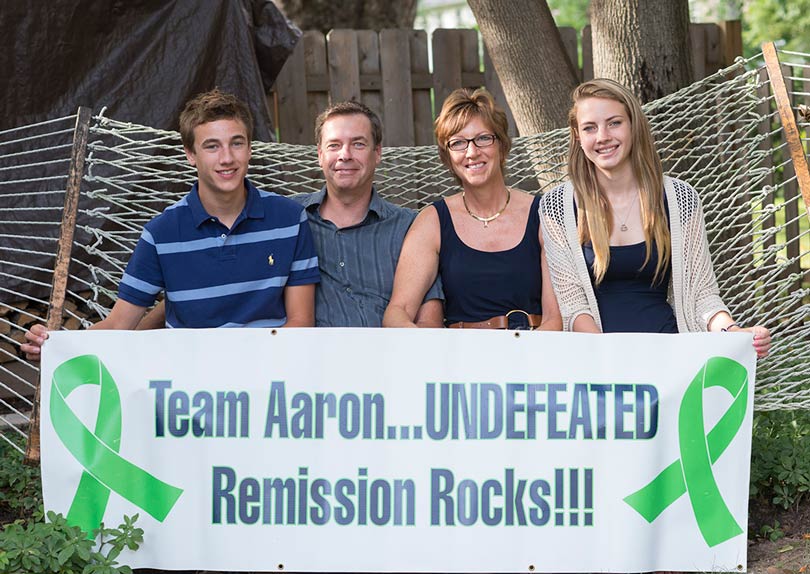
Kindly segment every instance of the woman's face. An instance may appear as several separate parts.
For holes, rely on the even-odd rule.
[[[587,98],[577,102],[576,112],[577,124],[577,137],[587,158],[603,173],[613,173],[630,167],[630,155],[632,148],[632,132],[630,120],[623,104],[614,100],[603,98]]]
[[[496,182],[502,185],[503,177],[501,166],[501,148],[500,143],[494,136],[493,130],[479,117],[473,117],[460,131],[450,136],[447,142],[449,156],[453,170],[460,179],[465,189],[483,186]],[[466,143],[466,149],[453,151],[454,144],[462,147]],[[478,145],[473,141],[465,140],[477,140]]]

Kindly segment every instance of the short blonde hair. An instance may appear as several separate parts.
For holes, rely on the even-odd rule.
[[[451,137],[460,131],[474,118],[481,118],[496,137],[501,151],[500,165],[502,173],[505,173],[506,160],[512,144],[508,131],[508,122],[505,112],[496,103],[492,95],[484,87],[474,90],[459,88],[452,92],[444,101],[441,111],[434,124],[435,133],[440,158],[443,164],[450,170],[457,182],[462,183],[453,170],[449,151],[447,145]]]

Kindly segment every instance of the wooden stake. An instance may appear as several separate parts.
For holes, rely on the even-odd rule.
[[[68,280],[73,240],[76,223],[77,211],[84,168],[91,116],[91,108],[79,107],[75,129],[60,231],[60,237],[57,249],[49,307],[46,325],[49,332],[60,329],[62,325],[62,317]],[[29,428],[28,439],[25,460],[26,464],[38,464],[40,459],[40,434],[39,421],[41,377],[36,388]]]
[[[797,180],[804,202],[808,218],[810,218],[810,171],[793,110],[784,77],[782,73],[777,51],[775,46],[771,41],[762,45],[763,54],[784,132],[786,141],[794,168]]]

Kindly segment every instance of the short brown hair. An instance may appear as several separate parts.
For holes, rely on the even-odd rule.
[[[179,118],[180,133],[183,146],[187,149],[193,151],[194,141],[194,128],[203,124],[223,119],[238,119],[246,126],[248,140],[252,140],[253,118],[247,105],[232,94],[222,92],[217,87],[213,90],[199,94],[187,102]]]
[[[459,132],[475,117],[481,118],[492,131],[497,138],[501,151],[501,170],[505,175],[505,162],[511,147],[511,139],[508,133],[508,122],[505,112],[496,104],[492,95],[485,88],[480,88],[473,91],[465,88],[459,88],[452,92],[443,103],[441,111],[434,124],[435,132],[440,159],[451,172],[460,184],[460,180],[453,170],[447,145],[451,136]]]
[[[331,105],[318,115],[316,119],[314,132],[316,145],[320,145],[323,126],[327,120],[339,116],[356,115],[354,114],[365,115],[369,120],[371,125],[373,144],[375,148],[382,144],[382,124],[378,115],[368,107],[361,103],[353,101],[345,101]]]

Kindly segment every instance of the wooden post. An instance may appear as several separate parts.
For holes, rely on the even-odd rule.
[[[84,168],[91,116],[91,108],[79,107],[74,133],[60,233],[55,262],[52,286],[46,326],[49,331],[55,331],[61,328],[63,311],[68,280],[73,240],[76,223],[77,211]],[[25,460],[27,464],[37,464],[40,459],[40,442],[39,413],[40,391],[42,382],[41,377],[36,388],[29,428],[28,439]]]
[[[803,147],[800,133],[798,128],[785,81],[782,72],[777,52],[774,44],[770,42],[762,45],[763,54],[784,132],[786,141],[795,172],[797,181],[805,204],[806,213],[810,219],[810,170]]]

